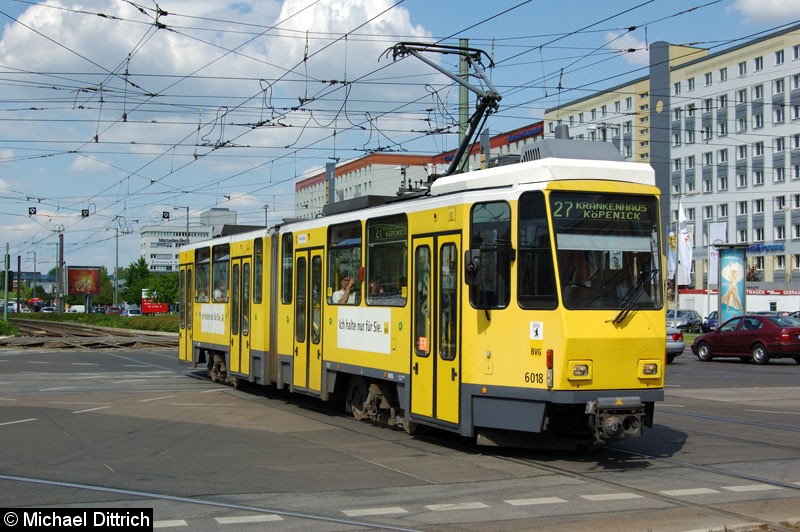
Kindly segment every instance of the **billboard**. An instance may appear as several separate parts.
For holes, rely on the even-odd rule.
[[[101,292],[100,283],[100,267],[82,266],[67,266],[67,294],[81,296],[99,296]]]
[[[745,310],[745,285],[746,263],[746,250],[741,246],[718,246],[720,255],[719,262],[719,291],[720,297],[719,302],[720,312],[719,325],[733,317],[744,314]]]

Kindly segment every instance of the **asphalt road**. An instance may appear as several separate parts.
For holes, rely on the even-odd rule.
[[[529,451],[477,448],[469,442],[434,430],[414,435],[345,418],[319,402],[259,388],[235,389],[213,384],[197,372],[178,366],[174,349],[140,349],[0,350],[0,503],[1,507],[153,508],[156,527],[190,530],[482,530],[630,530],[653,531],[735,530],[800,530],[800,441],[799,364],[780,360],[764,366],[724,360],[702,363],[687,351],[667,368],[667,399],[656,408],[656,426],[639,438],[590,453]]]

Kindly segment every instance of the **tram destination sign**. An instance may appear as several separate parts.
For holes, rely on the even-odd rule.
[[[642,197],[609,196],[596,198],[588,200],[576,196],[566,198],[560,195],[552,200],[553,218],[591,220],[628,221],[643,221],[650,220],[653,216],[652,212],[653,204],[652,198]]]

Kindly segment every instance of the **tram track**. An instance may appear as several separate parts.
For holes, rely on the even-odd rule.
[[[122,329],[65,322],[54,322],[16,318],[12,318],[8,321],[20,329],[21,335],[17,337],[12,337],[0,339],[0,346],[23,348],[35,347],[46,348],[116,348],[147,347],[177,347],[178,343],[177,335],[168,333],[127,329]]]

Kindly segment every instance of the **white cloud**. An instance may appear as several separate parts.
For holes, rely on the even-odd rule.
[[[101,173],[109,171],[109,165],[101,160],[95,158],[84,156],[76,156],[73,162],[69,167],[69,172],[80,175]]]
[[[790,22],[800,18],[800,3],[796,0],[738,0],[727,9],[736,11],[742,14],[745,23],[786,22]]]
[[[646,42],[638,40],[632,33],[621,34],[614,32],[608,32],[605,36],[608,48],[615,51],[618,51],[627,62],[633,65],[640,66],[644,66],[649,64],[649,51]]]

